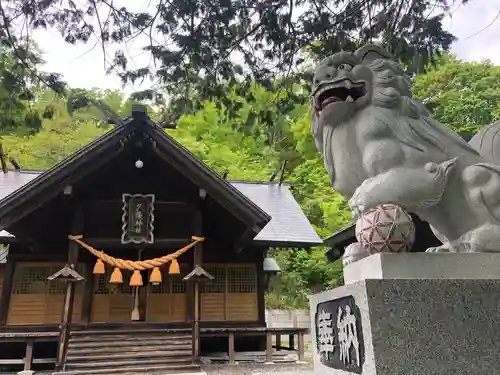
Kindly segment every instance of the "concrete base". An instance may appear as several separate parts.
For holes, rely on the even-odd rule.
[[[364,280],[313,296],[310,301],[315,372],[319,375],[491,375],[500,373],[500,280],[434,279],[393,279],[382,280]],[[348,316],[354,316],[357,322],[354,335],[348,335],[343,338],[356,336],[358,347],[352,341],[342,357],[342,338],[340,327]],[[453,264],[447,264],[443,257],[438,262],[443,265],[443,274],[470,274],[466,267],[453,271]],[[331,342],[328,335],[328,326],[332,329]],[[430,262],[425,254],[423,262]],[[409,263],[405,269],[409,270],[413,267]],[[438,259],[442,255],[430,255]],[[462,256],[454,254],[449,258]]]
[[[500,253],[476,253],[464,254],[442,253],[378,253],[357,261],[345,267],[343,271],[345,284],[350,284],[359,281],[371,279],[500,279]]]

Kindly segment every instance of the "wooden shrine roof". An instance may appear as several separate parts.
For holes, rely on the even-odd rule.
[[[323,243],[290,191],[290,187],[286,184],[238,181],[229,181],[229,183],[271,217],[271,219],[266,225],[254,238],[254,243],[268,246],[297,247],[309,247]],[[41,174],[42,171],[19,170],[6,173],[0,173],[0,202],[4,199]],[[0,238],[10,236],[6,231],[0,231]],[[0,264],[2,257],[0,251]]]
[[[271,216],[271,221],[257,235],[254,240],[258,242],[267,242],[272,246],[279,246],[275,244],[288,245],[299,247],[322,244],[323,242],[311,224],[292,194],[289,187],[285,184],[269,183],[258,183],[234,181],[231,184],[234,186]]]
[[[142,107],[136,106],[129,117],[113,129],[91,142],[48,170],[30,177],[28,173],[6,178],[0,189],[5,191],[0,202],[0,229],[5,229],[40,206],[49,201],[62,192],[67,185],[72,185],[84,179],[102,165],[112,160],[125,149],[125,145],[132,137],[138,137],[143,140],[174,168],[200,188],[205,190],[208,196],[224,208],[256,235],[272,219],[269,215],[229,183],[223,179],[193,154],[175,140],[149,118]]]

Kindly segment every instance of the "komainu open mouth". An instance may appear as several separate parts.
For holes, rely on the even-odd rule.
[[[353,102],[364,96],[366,93],[365,88],[363,83],[353,83],[350,81],[344,81],[339,83],[322,85],[314,96],[315,98],[315,107],[318,112],[320,112],[330,104],[340,102]]]

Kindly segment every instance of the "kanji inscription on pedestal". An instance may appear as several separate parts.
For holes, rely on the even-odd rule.
[[[316,348],[322,364],[328,367],[347,371],[353,373],[361,374],[365,355],[360,312],[352,295],[318,304],[315,318],[316,326]]]

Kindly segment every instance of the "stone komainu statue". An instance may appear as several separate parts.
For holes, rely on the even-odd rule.
[[[352,53],[343,51],[324,59],[316,68],[312,89],[312,106],[311,110],[312,132],[317,146],[322,153],[333,188],[348,199],[355,218],[381,204],[395,204],[427,221],[443,245],[426,251],[453,252],[500,252],[500,150],[500,137],[494,138],[500,128],[500,122],[486,127],[468,143],[457,134],[430,117],[423,104],[412,98],[411,81],[385,51],[378,46],[367,45]]]

